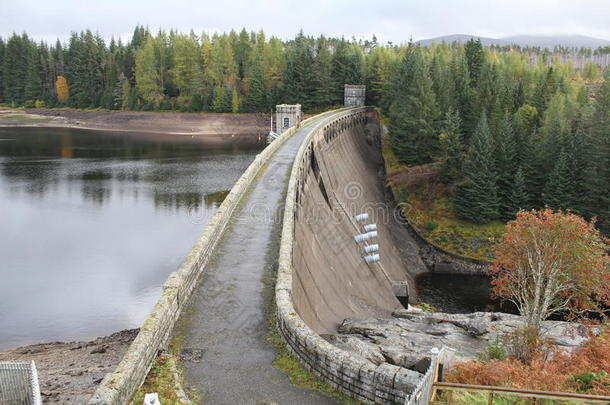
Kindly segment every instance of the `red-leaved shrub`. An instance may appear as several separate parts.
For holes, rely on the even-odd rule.
[[[513,358],[486,361],[474,360],[457,364],[446,376],[446,381],[459,383],[510,387],[526,389],[566,392],[585,392],[589,394],[604,395],[610,395],[610,330],[597,337],[593,337],[582,346],[571,353],[555,352],[551,360],[545,361],[542,355],[533,359],[527,364]]]

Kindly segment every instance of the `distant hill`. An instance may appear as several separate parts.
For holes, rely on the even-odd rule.
[[[577,47],[596,48],[602,46],[610,46],[610,40],[603,39],[579,35],[553,36],[544,36],[520,35],[498,38],[481,37],[475,35],[455,34],[416,41],[423,46],[428,46],[433,42],[438,43],[445,42],[450,43],[454,42],[465,43],[471,38],[479,38],[484,46],[496,45],[505,46],[503,45],[537,46],[551,49],[559,45],[569,47]]]
[[[541,36],[519,35],[517,36],[513,36],[501,38],[502,42],[503,41],[522,46],[537,46],[549,48],[552,48],[558,45],[580,48],[596,48],[602,46],[610,46],[610,40],[603,39],[579,35],[563,36]]]
[[[509,45],[509,42],[504,42],[503,40],[494,38],[482,37],[474,35],[459,34],[450,35],[442,36],[434,38],[422,40],[415,42],[423,46],[428,46],[434,42],[438,44],[443,42],[450,43],[457,42],[461,43],[465,43],[472,38],[479,38],[484,46],[497,45]]]

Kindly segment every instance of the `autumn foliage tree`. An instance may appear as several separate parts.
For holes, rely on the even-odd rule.
[[[540,332],[541,322],[552,314],[560,312],[575,316],[598,309],[600,305],[610,303],[610,262],[607,253],[609,247],[608,243],[594,226],[594,222],[587,222],[582,218],[569,212],[555,211],[548,209],[518,213],[516,220],[508,223],[506,234],[495,250],[495,261],[490,270],[494,295],[514,303],[525,318],[526,328]]]
[[[60,75],[56,78],[55,84],[55,88],[58,102],[61,103],[66,103],[69,97],[69,90],[67,81],[65,77]]]

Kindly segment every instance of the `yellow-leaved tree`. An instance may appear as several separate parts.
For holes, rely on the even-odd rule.
[[[55,86],[57,97],[58,102],[63,103],[64,103],[68,100],[69,96],[69,90],[67,81],[65,77],[60,75],[56,78]]]

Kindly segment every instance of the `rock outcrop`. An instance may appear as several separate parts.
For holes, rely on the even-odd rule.
[[[472,358],[476,358],[477,354],[484,352],[489,344],[521,327],[524,323],[521,316],[503,313],[480,312],[467,314],[427,313],[407,310],[398,310],[393,313],[393,318],[386,319],[378,318],[352,318],[344,320],[338,330],[338,334],[328,336],[327,340],[336,346],[378,365],[385,362],[424,373],[430,363],[431,350],[445,346],[454,349],[458,360]],[[549,341],[564,350],[570,351],[582,344],[589,336],[589,329],[581,324],[557,321],[545,321],[542,326]]]

